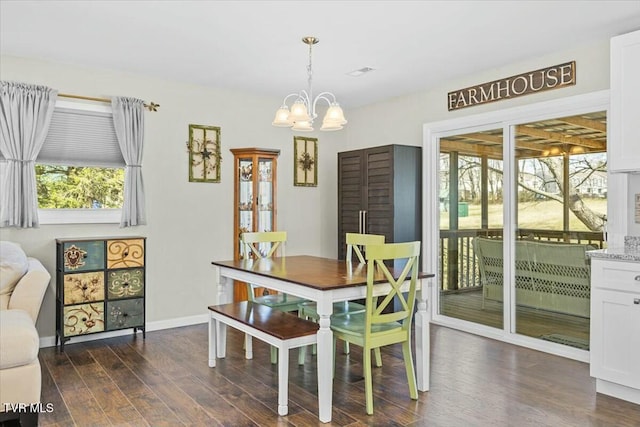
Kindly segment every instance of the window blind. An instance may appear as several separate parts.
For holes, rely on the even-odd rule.
[[[124,167],[125,163],[117,139],[114,127],[112,114],[101,112],[55,107],[49,130],[42,148],[35,163],[46,164],[52,164],[72,166],[115,167]]]

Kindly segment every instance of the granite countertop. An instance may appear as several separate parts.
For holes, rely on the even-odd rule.
[[[640,262],[640,236],[626,236],[624,240],[624,247],[618,248],[611,248],[587,251],[587,255],[592,258],[627,261]]]

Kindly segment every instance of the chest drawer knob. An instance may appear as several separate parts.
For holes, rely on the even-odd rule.
[[[636,281],[640,281],[640,275],[636,275],[638,276],[635,276],[634,280]]]
[[[640,298],[634,298],[634,304],[640,305]]]

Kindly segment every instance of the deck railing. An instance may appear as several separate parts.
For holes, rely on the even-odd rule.
[[[440,263],[439,267],[440,289],[447,291],[459,291],[476,289],[481,286],[478,267],[472,244],[473,238],[480,236],[484,237],[503,238],[503,229],[465,229],[463,230],[440,230]],[[592,246],[596,249],[603,249],[604,243],[602,232],[525,229],[518,229],[516,238],[523,239],[581,244],[587,244]]]

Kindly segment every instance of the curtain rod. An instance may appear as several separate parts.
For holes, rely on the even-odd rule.
[[[61,97],[77,99],[93,101],[107,103],[111,104],[111,99],[107,98],[91,97],[78,95],[59,93],[58,96]],[[150,111],[157,111],[157,108],[161,106],[153,102],[144,103],[144,107]]]

